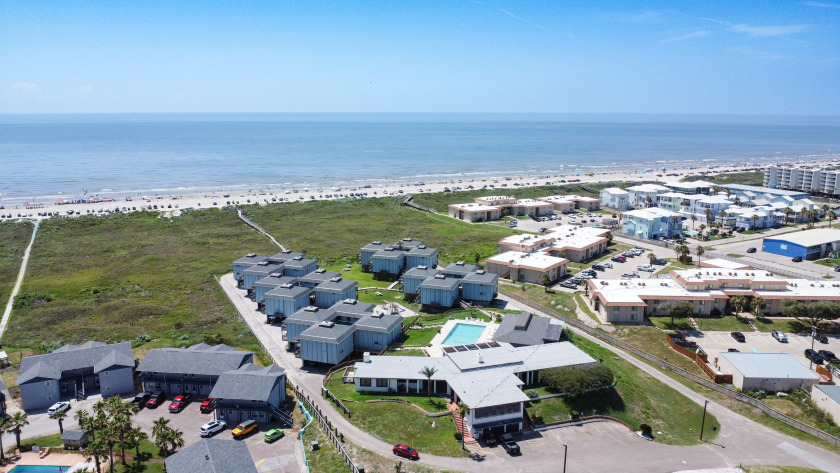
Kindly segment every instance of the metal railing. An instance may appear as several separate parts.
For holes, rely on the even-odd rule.
[[[347,452],[343,445],[343,434],[338,433],[337,428],[333,427],[326,417],[322,415],[320,411],[310,398],[300,391],[297,385],[292,387],[298,400],[307,405],[309,411],[319,422],[332,443],[342,457],[352,473],[359,473],[365,470],[356,466],[351,457]]]
[[[835,446],[840,446],[840,438],[834,436],[783,414],[773,409],[756,399],[727,387],[719,385],[705,378],[678,367],[608,334],[597,329],[592,328],[577,320],[559,313],[554,310],[509,291],[500,288],[499,293],[503,295],[561,320],[567,324],[610,344],[635,355],[682,377],[719,393],[757,408],[772,418]]]

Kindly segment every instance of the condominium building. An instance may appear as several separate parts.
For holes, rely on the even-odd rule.
[[[840,169],[834,169],[812,168],[796,166],[789,166],[771,165],[766,168],[764,179],[764,186],[772,188],[791,189],[797,189],[806,192],[815,192],[834,195],[840,194]]]

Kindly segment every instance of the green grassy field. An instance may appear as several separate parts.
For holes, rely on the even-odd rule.
[[[703,180],[719,184],[737,184],[757,186],[763,186],[764,176],[764,171],[749,171],[747,172],[739,172],[727,173],[711,176],[691,176],[680,180],[684,182],[688,181]]]
[[[4,307],[7,302],[17,278],[24,253],[31,237],[33,226],[29,221],[24,222],[6,222],[0,223],[0,304]]]
[[[692,330],[694,329],[688,318],[675,317],[672,324],[670,316],[648,316],[649,320],[657,327],[663,330]]]
[[[814,263],[829,267],[835,267],[839,265],[840,265],[840,258],[828,258],[820,260],[814,261]]]
[[[618,326],[612,335],[657,357],[686,370],[699,375],[706,376],[698,366],[694,361],[673,350],[668,343],[666,337],[666,333],[653,327],[647,326],[631,326]]]
[[[547,423],[556,421],[567,420],[573,410],[585,415],[599,414],[617,418],[637,430],[642,423],[649,423],[655,433],[656,441],[671,445],[696,445],[703,412],[703,408],[652,377],[630,363],[615,356],[615,354],[581,337],[575,337],[572,342],[580,348],[612,369],[617,379],[617,383],[614,389],[607,390],[602,394],[589,395],[570,400],[560,397],[533,402],[527,407],[530,417],[539,416]],[[716,437],[719,430],[719,422],[707,413],[705,437],[710,440]]]
[[[740,317],[732,316],[715,317],[709,316],[703,317],[695,317],[694,319],[701,331],[726,331],[730,332],[735,331],[748,332],[752,331],[752,327],[748,324],[746,320]]]
[[[427,246],[440,249],[439,258],[442,264],[461,260],[474,264],[477,254],[481,260],[498,253],[497,241],[516,232],[509,229],[479,225],[473,225],[455,220],[443,215],[435,215],[399,205],[397,198],[380,198],[345,202],[335,202],[325,201],[260,207],[250,206],[244,209],[251,217],[284,245],[297,251],[304,251],[326,264],[337,264],[356,263],[360,248],[373,241],[394,242],[406,237],[422,240]]]
[[[77,343],[93,340],[115,342],[147,335],[163,346],[183,346],[204,341],[206,336],[220,336],[225,343],[259,352],[259,345],[213,279],[213,274],[230,272],[231,262],[251,251],[267,254],[277,253],[277,247],[239,221],[233,211],[205,210],[188,213],[180,218],[166,219],[152,213],[54,220],[45,220],[41,225],[32,252],[21,294],[31,294],[31,303],[15,308],[3,341],[8,346],[43,351],[54,342]]]

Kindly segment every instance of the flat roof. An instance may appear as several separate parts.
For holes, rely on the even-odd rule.
[[[807,247],[820,245],[828,243],[840,242],[840,229],[819,228],[815,229],[796,232],[765,238],[764,241],[771,240],[787,241],[794,244]]]
[[[617,187],[613,187],[609,188],[605,188],[600,191],[603,192],[614,195],[625,195],[629,194],[629,192],[625,190],[621,189]]]
[[[657,207],[651,207],[649,208],[632,210],[623,212],[623,216],[632,216],[649,219],[656,218],[668,217],[677,216],[682,216],[682,214]]]
[[[461,283],[462,279],[454,277],[446,277],[442,278],[436,277],[431,277],[424,280],[418,287],[420,289],[442,289],[452,291],[457,290]]]
[[[451,204],[447,207],[469,212],[477,212],[496,211],[500,210],[500,207],[482,204],[480,203],[464,203],[460,204]]]
[[[635,186],[629,187],[627,189],[628,191],[643,192],[666,192],[670,190],[669,188],[661,185],[655,184],[643,184]]]
[[[554,267],[560,266],[568,263],[569,259],[555,257],[541,252],[528,253],[519,251],[508,251],[501,254],[488,258],[486,262],[490,262],[510,267],[522,267],[542,271],[546,271]]]
[[[794,191],[757,186],[753,186],[740,184],[721,184],[717,187],[728,188],[734,190],[754,192],[764,194],[769,194],[783,196],[794,196],[806,194],[809,192],[801,191]]]
[[[721,352],[720,356],[724,357],[737,370],[746,378],[762,378],[767,379],[780,378],[810,380],[820,380],[819,376],[788,353],[760,353],[738,352]]]

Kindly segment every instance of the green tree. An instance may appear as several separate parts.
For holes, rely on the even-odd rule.
[[[649,252],[651,253],[648,253],[649,264],[651,264],[652,266],[653,262],[657,259],[657,257],[653,252]]]
[[[140,447],[143,441],[147,439],[148,435],[144,431],[138,427],[139,428],[132,428],[128,435],[126,437],[126,446],[129,448],[135,448],[135,458],[139,458],[141,454],[140,451]]]
[[[551,279],[549,275],[545,272],[541,277],[541,283],[544,287],[546,292],[551,283]]]
[[[29,425],[28,415],[24,412],[19,411],[14,414],[8,418],[6,432],[11,433],[15,435],[17,449],[21,448],[20,438],[21,432],[23,427]]]
[[[826,213],[826,216],[829,221],[829,228],[832,228],[832,221],[837,218],[837,214],[835,211],[831,210]]]
[[[789,208],[791,207],[787,207],[783,209],[783,212],[785,216],[785,223],[788,224],[790,215],[794,213],[793,209]]]
[[[748,302],[745,296],[740,295],[736,295],[730,298],[730,303],[736,314],[741,313],[747,305]]]
[[[86,456],[86,461],[93,459],[96,466],[97,473],[101,473],[100,457],[108,455],[108,447],[102,439],[98,438],[92,438],[86,447],[81,450],[82,455]]]
[[[751,306],[752,307],[752,311],[755,317],[761,317],[767,305],[766,301],[762,296],[757,296],[753,298]]]
[[[714,220],[712,218],[713,212],[710,208],[706,208],[704,211],[704,213],[706,217],[706,223],[711,222]]]
[[[5,465],[5,454],[2,441],[2,434],[8,431],[8,424],[6,418],[0,417],[0,459]]]
[[[427,394],[428,394],[427,398],[430,402],[431,394],[432,378],[438,370],[433,367],[425,366],[418,372],[427,378]]]
[[[695,253],[698,258],[697,264],[699,268],[700,266],[700,259],[703,255],[705,253],[705,249],[700,245],[698,245],[695,249]]]
[[[694,305],[690,302],[686,301],[682,301],[671,305],[669,308],[669,314],[671,318],[671,327],[673,327],[675,318],[687,318],[692,316],[695,312]]]
[[[462,450],[466,450],[465,445],[465,438],[467,433],[466,428],[466,416],[469,415],[470,409],[465,403],[460,402],[458,405],[457,412],[461,420],[461,436]]]
[[[756,228],[757,221],[758,221],[760,217],[756,214],[754,213],[751,217],[751,218],[753,222],[753,230],[757,229]]]

